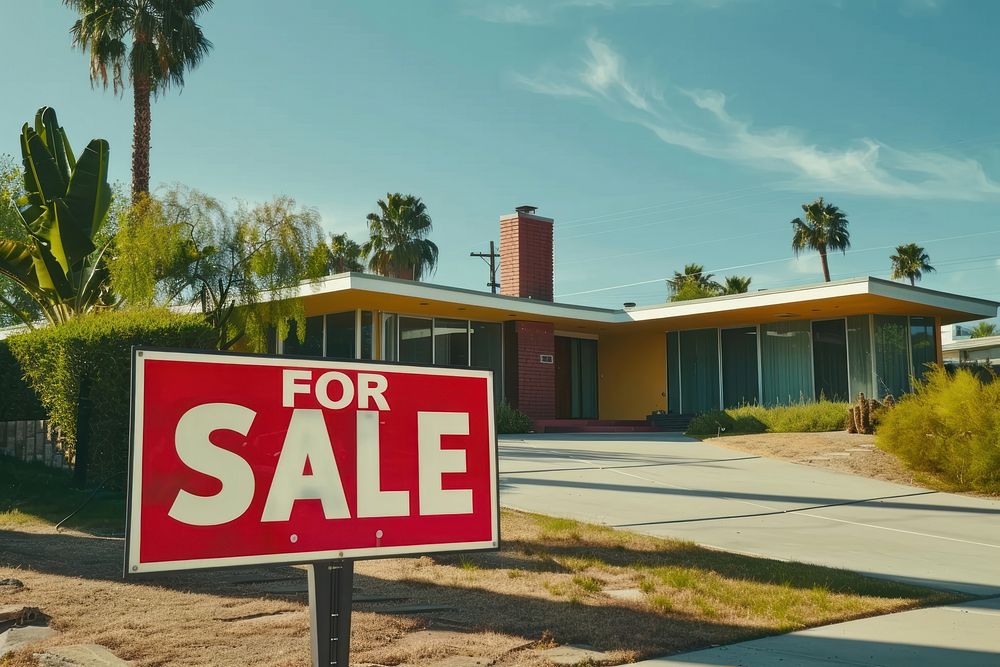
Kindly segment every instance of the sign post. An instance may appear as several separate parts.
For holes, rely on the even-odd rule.
[[[301,358],[136,348],[133,352],[133,387],[125,574],[271,564],[308,564],[313,664],[324,667],[348,665],[354,560],[432,553],[496,550],[499,546],[499,514],[492,375],[489,371]]]

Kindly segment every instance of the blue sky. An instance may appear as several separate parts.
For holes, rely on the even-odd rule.
[[[556,293],[559,300],[603,306],[660,302],[666,294],[662,279],[688,262],[699,262],[719,275],[750,274],[754,288],[778,288],[822,280],[817,257],[792,257],[789,221],[801,213],[799,206],[821,194],[849,213],[854,250],[830,258],[833,279],[867,274],[887,277],[892,246],[910,241],[924,244],[939,272],[925,277],[923,286],[1000,300],[1000,126],[996,124],[999,3],[948,0],[788,0],[615,0],[360,2],[218,2],[202,22],[216,49],[180,91],[170,91],[153,104],[152,184],[184,183],[224,199],[259,201],[284,193],[321,212],[326,228],[365,238],[365,216],[388,190],[418,194],[428,204],[442,258],[433,282],[484,289],[486,265],[467,256],[497,237],[497,217],[526,202],[556,220]],[[75,146],[98,135],[112,142],[112,178],[129,181],[132,99],[90,88],[86,56],[68,46],[72,12],[52,1],[4,4],[0,11],[0,61],[9,64],[0,110],[0,153],[17,153],[17,129],[40,105],[54,105]]]

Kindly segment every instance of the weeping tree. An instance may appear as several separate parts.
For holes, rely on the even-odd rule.
[[[377,203],[379,210],[367,216],[370,239],[362,245],[362,252],[368,259],[368,266],[370,270],[381,275],[414,280],[420,280],[435,270],[438,259],[438,247],[426,237],[432,229],[432,222],[425,205],[418,196],[388,193],[385,199],[380,199]]]
[[[304,335],[304,312],[298,295],[301,281],[325,275],[329,250],[324,242],[317,211],[298,207],[292,198],[282,197],[252,206],[241,202],[231,209],[204,193],[177,185],[158,197],[142,198],[123,219],[115,239],[115,255],[110,264],[113,287],[129,305],[187,305],[202,312],[216,331],[218,349],[228,349],[238,344],[253,351],[266,350],[268,329],[273,326],[282,339],[288,334],[290,320],[300,322],[297,331]]]
[[[796,218],[791,221],[793,229],[792,247],[796,256],[808,250],[815,250],[820,254],[825,282],[831,281],[828,263],[828,252],[833,251],[846,252],[850,247],[850,233],[848,229],[849,222],[845,213],[835,206],[826,202],[820,197],[811,203],[800,205],[804,213],[803,218]]]
[[[112,200],[112,191],[107,179],[109,150],[108,141],[94,138],[77,159],[52,107],[43,107],[36,113],[34,125],[23,124],[20,137],[23,166],[23,183],[15,200],[17,232],[0,239],[0,274],[21,291],[18,299],[10,299],[0,293],[0,302],[8,312],[28,326],[32,327],[37,312],[52,324],[60,324],[88,312],[113,305],[105,256],[108,244],[101,236]],[[31,307],[25,307],[24,300],[31,301]]]

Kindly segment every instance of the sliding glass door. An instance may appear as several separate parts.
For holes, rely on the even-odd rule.
[[[817,321],[812,323],[812,346],[815,382],[815,395],[817,400],[844,401],[849,400],[848,367],[847,336],[845,319]]]
[[[720,398],[719,385],[720,380],[719,376],[718,329],[704,329],[679,332],[679,342],[681,387],[681,413],[694,414],[719,409]]]
[[[744,328],[725,329],[721,331],[722,379],[724,407],[728,408],[758,403],[758,344],[756,327],[742,327]]]
[[[790,321],[761,325],[761,358],[762,366],[763,404],[770,406],[805,402],[814,400],[813,373],[810,335],[811,329],[809,321]]]

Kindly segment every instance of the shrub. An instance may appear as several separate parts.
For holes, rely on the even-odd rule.
[[[200,315],[181,315],[158,309],[154,310],[116,311],[87,315],[58,326],[50,326],[14,336],[9,339],[10,350],[19,363],[30,386],[35,390],[53,425],[59,428],[68,455],[75,459],[75,475],[78,483],[84,483],[89,473],[107,477],[125,471],[127,462],[131,373],[131,348],[135,345],[208,349],[213,347],[215,339],[211,328]]]
[[[917,385],[914,392],[900,400],[895,407],[884,414],[876,432],[876,442],[879,447],[898,456],[913,469],[941,478],[958,488],[989,493],[1000,493],[1000,382],[984,383],[964,368],[951,374],[939,368],[927,374],[923,382]]]
[[[496,425],[496,430],[498,434],[514,434],[530,432],[534,428],[533,420],[522,412],[512,407],[505,402],[501,402],[497,408],[495,421]]]
[[[758,405],[749,405],[723,410],[710,411],[697,416],[692,420],[688,430],[688,434],[703,436],[716,435],[720,426],[728,433],[799,432],[819,432],[840,430],[844,428],[845,417],[848,404],[823,400],[816,402],[805,402],[784,406],[765,407]]]
[[[6,340],[0,340],[0,397],[0,422],[9,421],[34,420],[46,419],[45,411],[37,396],[24,380],[23,373],[20,365],[11,353]]]

